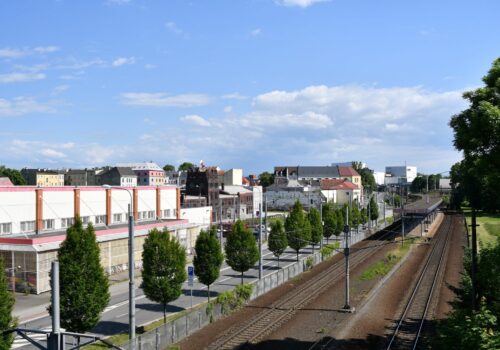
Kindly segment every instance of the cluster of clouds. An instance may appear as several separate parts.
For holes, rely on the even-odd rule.
[[[200,107],[228,101],[247,102],[249,110],[241,113],[229,112],[211,116],[190,113],[178,114],[178,120],[162,120],[156,126],[150,118],[144,125],[152,124],[149,131],[136,134],[134,143],[126,146],[93,143],[83,144],[68,143],[58,144],[37,141],[15,140],[9,145],[12,154],[36,161],[45,159],[49,163],[90,165],[115,163],[120,160],[137,160],[138,155],[145,154],[159,161],[174,161],[208,159],[220,165],[249,167],[258,171],[271,168],[275,163],[292,164],[328,164],[334,161],[360,159],[371,164],[402,163],[406,160],[431,169],[442,169],[444,159],[452,164],[461,156],[451,148],[451,133],[447,124],[450,116],[466,107],[459,91],[429,91],[421,87],[400,87],[384,88],[357,85],[337,86],[316,85],[290,91],[282,90],[269,91],[251,98],[235,93],[216,97],[203,94],[189,94],[173,95],[161,92],[157,93],[136,92],[122,93],[121,104],[143,110],[162,110],[174,107],[174,113],[182,113],[182,108]],[[46,107],[37,105],[35,101],[26,100],[12,101],[0,100],[0,114],[8,114],[14,103],[46,113]]]

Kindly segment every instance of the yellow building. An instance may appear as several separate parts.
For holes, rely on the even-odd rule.
[[[21,174],[26,180],[28,185],[43,187],[55,187],[64,186],[64,174],[55,171],[44,169],[28,169],[26,168],[21,170]]]

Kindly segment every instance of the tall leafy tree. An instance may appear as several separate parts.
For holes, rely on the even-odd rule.
[[[296,201],[289,214],[285,221],[285,227],[287,234],[288,243],[291,248],[296,251],[298,262],[299,256],[299,251],[306,246],[310,240],[310,224],[308,232],[306,225],[306,220],[303,208],[299,201]]]
[[[337,219],[335,210],[334,209],[330,203],[328,203],[323,206],[323,217],[324,225],[323,234],[326,239],[327,237],[327,244],[329,240],[329,239],[332,235],[336,234]]]
[[[359,232],[358,228],[361,223],[361,214],[359,209],[358,208],[357,203],[354,203],[351,207],[350,214],[348,215],[352,216],[352,225],[356,228],[356,232]]]
[[[194,164],[189,162],[183,162],[183,163],[179,165],[178,170],[179,171],[186,171],[194,167]]]
[[[373,220],[377,220],[379,216],[379,209],[374,197],[373,195],[370,199],[370,220],[375,221]]]
[[[187,279],[186,266],[186,254],[185,249],[178,241],[175,237],[171,237],[168,231],[160,231],[154,228],[149,233],[144,243],[142,257],[143,261],[142,282],[141,287],[147,297],[151,300],[162,304],[164,319],[166,323],[166,315],[167,305],[178,298],[182,292],[182,284]]]
[[[60,287],[60,310],[61,326],[68,331],[83,333],[93,328],[99,320],[101,314],[107,305],[110,297],[108,279],[100,262],[100,251],[94,229],[91,223],[84,229],[81,221],[78,217],[74,224],[67,229],[66,237],[58,251]],[[52,312],[52,307],[49,307],[49,312]]]
[[[268,241],[269,250],[277,257],[278,261],[278,269],[280,262],[280,257],[286,249],[288,245],[287,236],[284,227],[283,223],[279,220],[271,223],[271,231],[269,236]]]
[[[274,174],[268,173],[270,172],[265,171],[258,176],[259,182],[262,187],[267,187],[273,184],[274,182]]]
[[[173,171],[175,170],[175,166],[170,164],[167,164],[163,166],[163,170],[167,172],[168,171]]]
[[[367,223],[368,219],[368,215],[367,210],[366,208],[362,208],[360,212],[360,222],[363,226],[364,225]]]
[[[243,284],[243,280],[244,272],[248,271],[253,266],[254,266],[259,259],[259,252],[256,240],[251,231],[247,228],[244,225],[240,220],[237,220],[233,226],[231,233],[228,236],[225,244],[226,260],[227,264],[234,270],[241,273],[241,284]]]
[[[0,165],[0,177],[8,177],[14,185],[26,185],[26,180],[21,174],[18,170],[14,169],[8,168],[2,165]]]
[[[311,228],[311,237],[310,241],[312,242],[313,247],[313,251],[316,244],[319,244],[323,236],[323,225],[321,221],[321,217],[320,213],[317,209],[313,208],[311,208],[308,213],[307,218],[310,224]]]
[[[12,316],[12,313],[15,300],[14,299],[13,293],[8,291],[8,282],[6,276],[4,272],[4,263],[2,258],[0,255],[0,350],[9,350],[13,340],[13,334],[2,334],[2,332],[15,327],[15,322]]]
[[[451,118],[450,124],[454,134],[454,145],[456,149],[463,152],[464,158],[454,170],[451,175],[452,181],[457,187],[454,192],[467,199],[474,208],[491,211],[500,210],[500,160],[500,61],[497,57],[488,73],[483,79],[485,86],[472,91],[464,93],[463,97],[470,103],[469,108]]]
[[[209,231],[202,230],[199,235],[196,241],[195,248],[196,253],[193,262],[195,272],[200,282],[207,286],[208,292],[208,301],[210,301],[210,285],[219,277],[220,271],[224,258],[219,241],[217,238],[216,226],[212,226]]]
[[[344,215],[341,208],[336,208],[335,210],[337,221],[335,229],[335,234],[336,236],[340,235],[343,231],[343,230],[345,223],[344,219]]]
[[[423,192],[424,188],[425,190],[427,186],[427,179],[423,176],[417,176],[412,182],[411,187],[410,185],[410,190],[415,193],[418,192]]]

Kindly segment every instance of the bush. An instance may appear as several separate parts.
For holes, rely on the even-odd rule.
[[[307,258],[305,263],[306,265],[306,269],[308,270],[312,268],[314,263],[314,260],[312,256],[311,256]]]
[[[226,291],[219,294],[216,299],[216,303],[221,305],[221,309],[222,313],[227,315],[231,311],[239,308],[250,299],[253,289],[253,285],[244,284],[237,286],[233,291]]]
[[[326,259],[327,259],[332,256],[335,250],[339,248],[340,244],[339,242],[335,242],[335,243],[325,245],[322,249],[321,247],[320,253],[321,253],[323,258]]]

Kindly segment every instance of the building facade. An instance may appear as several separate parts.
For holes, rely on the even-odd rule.
[[[27,185],[33,186],[44,187],[55,187],[64,186],[64,173],[47,169],[31,169],[25,168],[21,170],[21,175],[25,178]]]
[[[74,223],[76,217],[80,217],[84,225],[93,224],[101,252],[101,263],[109,275],[128,269],[128,207],[132,200],[134,210],[132,214],[136,222],[134,233],[136,246],[135,255],[136,269],[142,266],[141,260],[142,246],[150,230],[154,228],[167,231],[178,239],[190,254],[197,236],[201,228],[207,228],[210,222],[211,207],[197,208],[197,212],[186,208],[181,218],[180,207],[180,192],[175,186],[149,186],[120,188],[84,187],[80,188],[66,187],[42,188],[23,186],[0,187],[0,227],[5,228],[0,235],[0,254],[5,262],[6,271],[11,287],[17,290],[39,293],[49,290],[49,272],[51,262],[56,259],[59,246],[65,238],[67,228]]]
[[[68,169],[64,174],[64,185],[69,186],[96,186],[100,185],[100,179],[96,173],[96,169]]]
[[[117,167],[124,167],[131,168],[137,176],[137,186],[158,186],[167,184],[167,181],[164,170],[154,162],[145,162],[143,163],[127,163],[117,164]]]
[[[126,167],[115,167],[105,170],[99,173],[98,176],[100,184],[104,185],[117,186],[129,187],[133,187],[137,186],[137,176],[134,171],[130,168]]]
[[[414,166],[387,166],[385,170],[386,175],[385,180],[385,185],[410,185],[417,176],[417,168]]]

